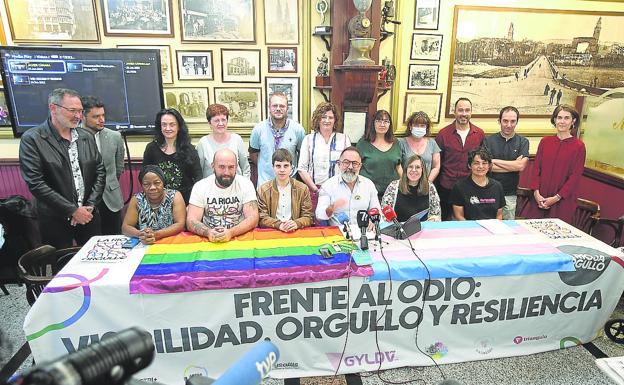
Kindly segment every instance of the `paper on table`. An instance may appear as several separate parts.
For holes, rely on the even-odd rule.
[[[597,359],[596,363],[599,368],[610,377],[619,385],[624,385],[624,357],[611,357],[607,358]]]
[[[517,232],[502,221],[495,219],[488,219],[486,220],[477,220],[476,222],[491,233],[494,234],[504,235],[505,234],[514,234]]]

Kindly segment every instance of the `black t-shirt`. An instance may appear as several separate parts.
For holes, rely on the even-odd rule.
[[[399,190],[397,193],[397,197],[395,205],[395,211],[397,215],[397,219],[401,222],[405,222],[413,215],[429,208],[429,195],[416,195],[417,187],[415,186],[409,186],[410,193],[406,194],[402,194]]]
[[[488,177],[488,182],[486,186],[482,187],[478,185],[472,180],[471,175],[466,178],[458,181],[453,188],[451,194],[451,201],[454,206],[463,206],[464,210],[464,216],[467,220],[492,219],[496,219],[497,210],[505,206],[505,198],[502,186],[498,181]]]
[[[521,155],[525,157],[529,157],[529,143],[526,138],[516,134],[508,140],[499,133],[487,137],[484,141],[484,145],[491,151],[493,159],[510,160],[516,160]],[[519,172],[491,172],[488,176],[497,180],[502,184],[505,195],[516,195],[516,191],[519,183]]]

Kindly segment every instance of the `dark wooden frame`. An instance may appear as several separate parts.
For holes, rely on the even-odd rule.
[[[416,21],[417,23],[417,18],[418,2],[422,0],[417,0],[415,1],[414,10],[414,24],[413,26],[415,30],[437,30],[439,29],[440,9],[440,0],[437,0],[437,10],[438,12],[436,20],[436,27],[434,28],[429,28],[421,27],[417,26]]]
[[[437,90],[438,86],[439,74],[439,65],[437,64],[409,64],[408,71],[408,79],[407,89],[412,90]],[[411,83],[410,76],[412,72],[412,68],[416,68],[417,67],[436,67],[435,86],[436,87],[414,87],[409,83]]]
[[[264,120],[263,119],[265,109],[263,103],[262,91],[262,87],[214,87],[214,103],[219,103],[223,104],[218,98],[217,94],[218,90],[242,91],[249,90],[253,90],[258,92],[259,96],[258,102],[259,102],[260,121]],[[235,130],[236,132],[244,135],[250,133],[253,127],[257,123],[234,123],[232,120],[233,111],[230,111],[230,120],[227,127],[242,127],[249,128],[249,130]]]
[[[214,80],[213,50],[176,50],[176,65],[178,80],[182,81],[191,80]],[[181,71],[183,64],[180,56],[189,53],[206,54],[204,55],[196,55],[199,56],[208,56],[210,65],[210,75],[200,75],[189,77],[182,77]]]
[[[301,95],[300,86],[300,79],[297,77],[271,77],[267,76],[265,79],[265,95],[267,110],[269,107],[269,99],[270,95],[269,90],[269,84],[271,81],[271,79],[284,79],[292,81],[295,83],[294,87],[296,87],[296,96],[293,91],[293,100],[290,101],[292,106],[292,119],[298,122],[300,121],[301,109],[300,107],[301,103],[300,99]]]
[[[435,34],[415,32],[412,34],[412,38],[410,46],[410,60],[435,61],[440,61],[441,57],[443,42],[443,34]],[[440,47],[436,58],[432,58],[414,57],[414,41],[417,35],[424,36],[432,36],[439,37]]]
[[[298,57],[297,51],[297,47],[284,47],[269,46],[267,49],[267,71],[270,73],[297,73]],[[294,51],[294,55],[295,57],[294,61],[293,70],[271,70],[271,50],[290,50]]]

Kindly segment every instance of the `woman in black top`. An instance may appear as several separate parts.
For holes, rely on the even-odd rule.
[[[428,210],[426,214],[421,219],[426,219],[432,221],[439,221],[441,217],[439,196],[434,185],[428,181],[428,171],[422,158],[418,155],[413,155],[406,160],[406,168],[400,178],[391,182],[386,189],[382,199],[382,207],[389,206],[393,207],[397,215],[397,219],[401,222],[405,222],[413,215]]]
[[[502,219],[502,209],[505,205],[505,198],[502,185],[496,180],[487,176],[492,167],[492,154],[484,147],[480,147],[469,152],[468,157],[468,166],[471,171],[471,175],[458,181],[453,188],[451,194],[451,202],[453,206],[453,214],[455,220]]]
[[[202,178],[202,171],[199,158],[196,149],[192,146],[187,126],[183,118],[176,109],[163,109],[156,114],[154,141],[149,143],[146,147],[143,156],[143,166],[150,165],[155,165],[161,168],[164,174],[167,188],[180,191],[186,204],[188,204],[190,193],[194,184]]]

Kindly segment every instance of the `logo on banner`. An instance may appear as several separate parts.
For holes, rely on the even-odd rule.
[[[480,354],[485,355],[490,354],[493,350],[493,346],[492,339],[488,337],[486,337],[479,340],[475,343],[475,351]]]
[[[432,357],[434,359],[440,359],[447,355],[448,351],[448,348],[441,342],[436,342],[428,347],[425,352]]]
[[[82,255],[80,259],[81,262],[113,263],[122,261],[126,259],[130,250],[122,248],[122,244],[128,240],[125,236],[121,238],[105,238],[97,240],[95,244],[91,249],[87,251],[86,255]]]
[[[560,349],[563,349],[569,347],[576,346],[582,344],[582,341],[577,338],[578,337],[569,336],[565,337],[560,340]]]
[[[391,351],[387,351],[366,353],[344,356],[341,366],[342,365],[349,367],[359,367],[365,365],[380,364],[386,362],[393,362],[398,361],[395,350]],[[342,353],[325,353],[334,370],[338,369],[342,355]]]
[[[184,376],[184,381],[186,382],[191,378],[197,376],[207,377],[208,375],[208,370],[204,367],[192,365],[185,368],[183,378]]]
[[[56,287],[46,286],[42,293],[58,293],[72,290],[76,288],[82,288],[83,294],[83,301],[80,308],[71,316],[65,320],[51,324],[33,333],[26,336],[27,341],[32,341],[52,331],[64,329],[78,321],[86,313],[90,306],[91,300],[91,292],[90,283],[94,282],[102,278],[110,270],[107,268],[103,268],[97,276],[91,279],[87,279],[86,277],[76,274],[57,274],[54,278],[72,278],[78,280],[78,283],[70,284]]]
[[[541,335],[537,336],[531,336],[527,337],[519,336],[514,337],[513,342],[517,345],[522,343],[523,342],[536,341],[544,339],[548,338],[547,337],[547,335]]]
[[[580,246],[564,245],[557,248],[561,251],[572,256],[576,271],[570,272],[560,272],[559,275],[561,280],[565,283],[571,286],[580,286],[588,284],[598,279],[608,267],[611,261],[611,257],[607,254],[596,249]]]
[[[299,369],[299,363],[297,362],[278,362],[274,364],[274,370],[278,370],[283,369],[283,370],[294,369]]]

